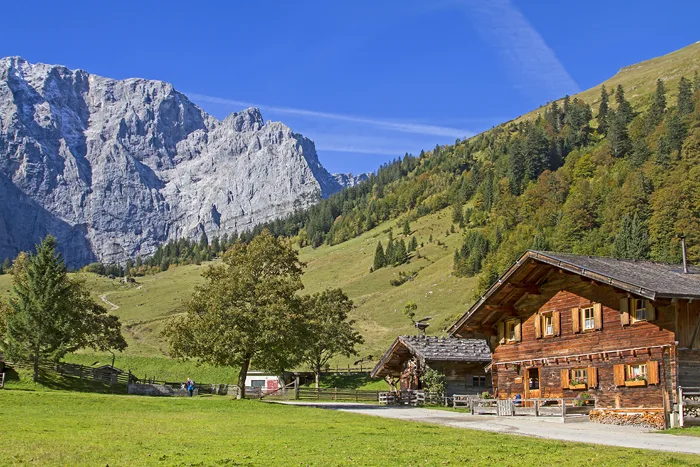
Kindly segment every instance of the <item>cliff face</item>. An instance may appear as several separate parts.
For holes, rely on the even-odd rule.
[[[251,108],[231,115],[220,122],[200,109],[166,82],[139,79],[113,80],[58,66],[31,64],[18,57],[0,59],[0,258],[15,256],[19,251],[29,249],[49,232],[57,237],[69,265],[80,265],[91,261],[120,262],[132,256],[151,254],[159,243],[175,238],[219,235],[240,231],[307,206],[342,187],[319,163],[313,142],[277,122],[264,122],[259,110]]]

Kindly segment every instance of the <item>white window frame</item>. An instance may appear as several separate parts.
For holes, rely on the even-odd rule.
[[[633,306],[631,312],[632,322],[644,321],[648,321],[647,304],[646,299],[632,299],[631,301]]]
[[[552,312],[542,313],[542,332],[543,336],[554,336],[554,321]]]
[[[595,330],[595,310],[594,306],[589,306],[591,307],[586,307],[581,309],[581,313],[582,329],[585,331],[591,330]],[[590,312],[590,317],[587,316],[588,312]]]
[[[515,342],[516,340],[516,334],[515,330],[518,323],[518,321],[516,320],[507,320],[505,325],[505,329],[506,339],[509,342]]]
[[[646,363],[639,363],[637,364],[628,364],[626,368],[626,380],[635,380],[639,375],[643,376],[645,380],[648,378],[648,368]]]

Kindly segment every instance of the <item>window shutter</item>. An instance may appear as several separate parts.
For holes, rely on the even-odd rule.
[[[572,311],[572,321],[573,333],[579,333],[581,328],[580,325],[580,309],[578,308],[573,308]]]
[[[542,326],[543,316],[540,314],[536,314],[535,317],[534,323],[535,329],[535,333],[537,339],[542,338]]]
[[[590,388],[594,388],[598,386],[598,376],[597,369],[598,368],[589,366],[587,370],[588,383],[588,387]]]
[[[561,372],[561,388],[564,389],[568,389],[570,385],[569,380],[569,370],[562,369]]]
[[[659,384],[659,366],[657,361],[648,361],[647,364],[647,384]]]
[[[617,386],[624,386],[625,384],[625,365],[623,364],[618,364],[614,365],[614,384]]]
[[[498,323],[498,337],[500,345],[505,343],[505,323],[506,322],[502,321]]]
[[[646,300],[646,305],[647,319],[648,321],[652,321],[656,320],[656,309],[650,300]]]
[[[601,330],[603,326],[603,321],[602,306],[600,303],[596,303],[595,305],[594,303],[594,319],[595,329],[597,330]]]
[[[625,297],[620,300],[621,324],[624,326],[631,324],[630,323],[629,299]]]
[[[522,321],[518,320],[517,324],[515,326],[515,341],[519,343],[522,339]]]
[[[561,334],[560,329],[561,320],[559,311],[554,311],[552,314],[554,333],[555,336],[559,336]]]

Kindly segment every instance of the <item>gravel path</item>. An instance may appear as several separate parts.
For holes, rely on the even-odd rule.
[[[700,437],[683,436],[655,433],[638,427],[606,425],[586,421],[575,423],[562,423],[559,419],[512,417],[500,417],[484,415],[478,415],[431,409],[407,407],[393,407],[346,403],[312,403],[291,401],[286,404],[305,405],[366,415],[412,421],[433,423],[458,428],[463,428],[542,438],[624,447],[683,453],[700,454]]]

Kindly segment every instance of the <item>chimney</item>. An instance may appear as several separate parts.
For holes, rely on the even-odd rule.
[[[683,265],[683,273],[688,275],[687,256],[686,247],[685,236],[681,236],[682,253]]]

